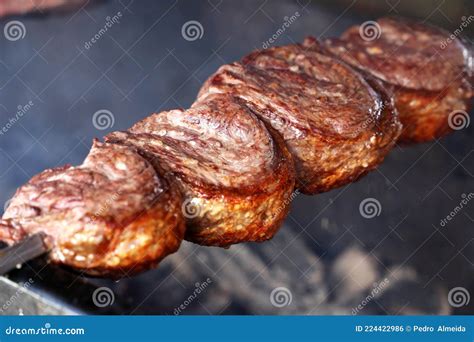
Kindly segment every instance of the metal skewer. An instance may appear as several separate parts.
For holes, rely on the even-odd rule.
[[[49,251],[49,249],[44,242],[45,235],[42,233],[38,233],[28,237],[21,241],[11,246],[1,249],[0,250],[0,275],[2,275],[17,267],[17,265],[24,263],[41,255]]]

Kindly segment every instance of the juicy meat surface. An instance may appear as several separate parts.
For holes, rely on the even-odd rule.
[[[391,148],[398,136],[400,127],[397,116],[389,99],[387,101],[364,80],[362,76],[344,63],[336,59],[313,39],[311,48],[300,45],[291,45],[272,48],[252,53],[239,62],[221,66],[219,70],[206,81],[199,94],[198,99],[217,93],[231,94],[243,100],[246,106],[260,118],[275,129],[283,138],[294,159],[299,190],[309,194],[327,191],[355,180],[378,165]]]
[[[114,277],[139,272],[154,266],[165,256],[177,250],[184,235],[184,221],[180,213],[181,201],[179,192],[156,174],[152,166],[132,148],[94,141],[91,151],[82,164],[76,167],[67,166],[46,170],[32,178],[29,182],[18,189],[6,210],[0,225],[0,237],[8,243],[15,243],[27,235],[43,231],[47,236],[46,243],[52,248],[50,258],[53,262],[78,269],[92,275],[107,275]]]
[[[290,156],[283,142],[274,134],[237,98],[223,94],[208,96],[195,103],[189,110],[173,110],[152,115],[137,123],[126,132],[115,132],[108,135],[106,141],[119,144],[134,145],[159,171],[176,180],[185,198],[182,209],[187,221],[186,239],[205,245],[225,246],[244,241],[262,241],[272,237],[286,215],[290,196],[294,186],[294,173]]]
[[[450,34],[438,28],[403,19],[383,18],[377,21],[378,28],[374,26],[373,35],[369,40],[362,25],[349,28],[341,37],[327,40],[326,45],[332,52],[346,62],[367,73],[380,79],[393,95],[404,128],[400,139],[405,142],[420,142],[434,139],[451,131],[448,120],[450,113],[454,111],[467,111],[468,102],[472,95],[472,78],[467,77],[468,61],[470,53],[459,39],[449,39]]]

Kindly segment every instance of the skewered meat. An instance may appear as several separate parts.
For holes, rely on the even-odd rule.
[[[199,99],[212,93],[227,93],[241,98],[256,115],[279,132],[285,141],[294,159],[297,173],[297,186],[304,193],[311,194],[327,191],[354,181],[381,163],[385,155],[389,152],[398,136],[400,129],[400,125],[392,103],[380,87],[379,94],[365,81],[361,75],[348,66],[334,58],[313,40],[311,50],[299,45],[282,46],[255,52],[244,58],[242,62],[222,66],[219,70],[206,81],[198,96]]]
[[[138,154],[133,148],[111,144],[105,144],[95,141],[89,154],[81,166],[76,167],[66,166],[47,170],[35,176],[26,184],[18,189],[4,215],[0,227],[0,237],[7,243],[15,243],[27,235],[42,232],[47,234],[46,243],[52,248],[50,258],[53,262],[81,270],[89,274],[116,277],[139,272],[154,266],[165,256],[177,250],[184,235],[184,221],[181,215],[181,198],[179,192],[164,179],[157,176],[151,165]]]
[[[289,198],[294,188],[294,174],[290,156],[283,142],[236,98],[225,95],[211,95],[198,101],[188,110],[174,110],[152,115],[134,125],[128,132],[115,132],[108,135],[105,141],[136,146],[144,156],[154,164],[159,172],[172,173],[184,195],[183,212],[188,221],[186,239],[205,245],[225,246],[244,241],[260,241],[270,239],[277,230],[288,211]]]
[[[429,54],[445,35],[443,31],[413,23],[383,19],[379,21],[382,31],[381,39],[370,42],[362,41],[353,27],[339,40],[330,40],[323,46],[311,37],[301,44],[278,47],[252,53],[241,61],[223,66],[207,80],[191,109],[178,109],[151,115],[124,132],[113,132],[106,137],[106,144],[95,141],[89,155],[80,167],[69,166],[43,171],[18,190],[0,222],[0,239],[8,243],[15,243],[36,232],[44,232],[54,262],[72,267],[93,275],[120,277],[121,272],[134,273],[153,267],[165,256],[177,249],[184,235],[184,216],[187,224],[186,239],[205,245],[223,246],[246,241],[262,241],[272,237],[286,215],[294,186],[306,193],[324,192],[356,180],[381,162],[400,135],[401,127],[393,102],[393,95],[405,126],[402,140],[407,141],[424,141],[448,132],[446,121],[450,110],[463,110],[472,94],[466,73],[465,49],[456,39],[440,53],[440,61]],[[387,60],[392,45],[398,49],[398,54]]]
[[[364,26],[355,26],[350,28],[338,39],[330,39],[325,43],[332,52],[348,63],[382,80],[386,86],[393,94],[403,127],[400,140],[404,142],[419,142],[428,141],[443,136],[452,130],[448,122],[449,114],[455,111],[466,111],[472,94],[472,79],[469,81],[468,58],[470,53],[459,39],[449,40],[450,34],[438,28],[402,19],[385,18],[377,20],[377,26],[372,27],[374,36],[369,38],[364,33]]]

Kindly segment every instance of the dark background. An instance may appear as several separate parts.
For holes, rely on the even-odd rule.
[[[474,129],[472,125],[438,141],[407,147],[396,146],[381,167],[358,182],[331,192],[311,197],[299,195],[285,224],[274,239],[263,244],[241,244],[228,249],[206,248],[185,242],[177,253],[167,258],[158,269],[116,282],[87,278],[35,262],[11,273],[10,278],[16,281],[34,277],[34,290],[55,301],[68,303],[77,310],[96,313],[170,314],[194,292],[196,283],[211,279],[213,283],[187,306],[182,314],[349,314],[377,284],[388,278],[388,285],[360,311],[364,314],[474,314],[474,299],[460,308],[452,308],[447,301],[449,289],[462,286],[474,297],[474,203],[470,203],[443,227],[439,224],[460,202],[463,194],[474,192]],[[87,154],[93,137],[101,137],[110,131],[124,129],[153,112],[191,105],[203,81],[222,64],[236,60],[266,42],[284,22],[284,17],[299,12],[300,16],[274,44],[279,45],[300,41],[307,35],[322,37],[336,36],[351,25],[386,15],[403,15],[434,23],[452,32],[462,23],[462,17],[474,14],[472,1],[229,1],[131,1],[96,1],[65,13],[40,13],[0,19],[0,29],[11,20],[20,20],[26,27],[25,39],[10,42],[0,35],[0,126],[4,126],[19,108],[32,101],[33,107],[0,138],[0,203],[6,202],[20,185],[42,170],[67,163],[79,164]],[[115,293],[115,304],[105,309],[95,308],[91,299],[93,288],[99,285],[109,286]],[[189,20],[198,20],[204,28],[203,38],[195,41],[183,40],[180,28]],[[114,126],[104,131],[97,130],[92,123],[92,115],[100,109],[110,110],[115,118]],[[369,196],[381,202],[381,215],[371,219],[361,217],[359,203]],[[280,308],[270,303],[271,290],[285,286],[292,294],[291,304]],[[84,46],[104,25],[107,17],[116,15],[119,10],[123,14],[120,22],[114,25],[88,50]],[[474,23],[464,33],[464,39],[472,39]]]

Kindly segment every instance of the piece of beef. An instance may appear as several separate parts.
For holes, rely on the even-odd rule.
[[[272,132],[237,98],[223,94],[204,97],[187,110],[173,110],[152,115],[139,122],[126,132],[115,132],[108,135],[105,141],[134,146],[161,172],[175,179],[184,196],[183,213],[187,220],[186,239],[204,245],[227,246],[231,244],[247,241],[262,241],[271,238],[276,232],[287,213],[294,184],[294,173],[291,157],[281,139]]]
[[[381,88],[382,94],[374,89],[360,74],[344,63],[335,58],[314,40],[313,48],[309,49],[297,44],[272,48],[252,53],[239,62],[221,66],[219,70],[206,81],[199,94],[198,99],[213,93],[228,93],[240,98],[256,115],[274,128],[283,138],[294,159],[297,176],[297,185],[302,192],[312,194],[327,191],[354,181],[381,163],[385,155],[389,152],[397,138],[400,130],[400,125],[391,101]]]
[[[94,141],[91,151],[83,163],[78,167],[67,166],[46,170],[35,176],[27,183],[18,189],[6,210],[0,225],[0,237],[7,243],[15,243],[28,235],[43,231],[46,235],[45,242],[51,247],[50,258],[53,262],[81,270],[88,274],[115,277],[133,274],[153,267],[165,256],[177,250],[184,236],[184,222],[181,212],[181,197],[177,188],[172,186],[164,179],[158,176],[152,166],[131,147],[102,143]]]
[[[472,78],[469,61],[472,65],[472,54],[459,39],[450,37],[449,33],[438,28],[404,19],[381,18],[370,28],[367,24],[350,28],[338,39],[327,39],[326,44],[330,51],[348,63],[380,79],[393,94],[403,128],[400,140],[404,142],[419,142],[428,141],[443,136],[458,127],[455,119],[448,117],[458,112],[465,116],[472,93]],[[469,118],[458,118],[465,121]]]

